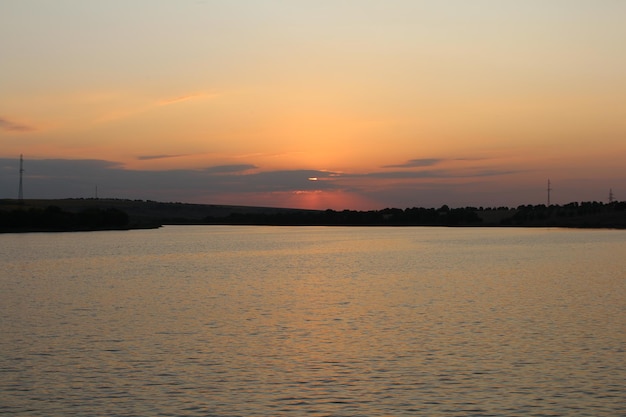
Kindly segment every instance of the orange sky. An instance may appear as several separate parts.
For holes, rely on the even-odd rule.
[[[442,2],[412,0],[372,1],[162,1],[152,0],[92,2],[7,0],[0,3],[0,140],[1,198],[16,198],[19,154],[25,154],[25,197],[91,197],[97,185],[101,196],[209,203],[348,209],[423,206],[489,206],[545,203],[547,178],[553,180],[553,203],[607,199],[610,187],[619,200],[626,194],[626,49],[625,2],[568,0],[508,2],[482,0]]]

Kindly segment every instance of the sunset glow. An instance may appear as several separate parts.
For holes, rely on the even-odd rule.
[[[626,119],[623,108],[626,101],[625,2],[572,0],[505,2],[483,0],[443,2],[414,0],[372,1],[178,1],[88,2],[65,0],[55,2],[6,0],[0,4],[0,52],[3,61],[0,87],[1,198],[16,198],[19,154],[25,155],[24,193],[27,198],[91,197],[96,184],[102,197],[289,207],[349,209],[425,206],[494,206],[545,203],[545,181],[552,179],[554,203],[606,199],[610,188],[620,201],[626,197]]]

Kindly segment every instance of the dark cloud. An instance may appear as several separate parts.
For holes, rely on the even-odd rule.
[[[250,195],[307,191],[342,191],[370,197],[391,206],[425,205],[452,202],[452,194],[441,195],[445,187],[453,187],[450,192],[463,193],[466,187],[445,180],[494,177],[520,172],[506,169],[397,170],[366,173],[344,173],[314,170],[287,170],[259,171],[254,164],[242,164],[214,166],[203,170],[193,169],[165,170],[128,170],[119,162],[100,160],[76,160],[56,159],[34,160],[25,159],[24,164],[24,193],[26,198],[86,198],[95,196],[96,186],[100,198],[120,198],[165,201],[204,202],[221,201],[216,204],[228,204],[224,196],[239,196],[236,201],[242,201]],[[16,198],[19,178],[19,158],[0,159],[0,198]],[[468,196],[464,201],[470,201]]]
[[[117,162],[103,160],[89,159],[81,159],[77,160],[65,159],[52,159],[32,160],[24,159],[24,167],[27,172],[32,175],[63,176],[63,177],[75,175],[82,176],[99,175],[104,173],[122,169],[122,165]]]
[[[212,174],[218,174],[229,173],[242,172],[258,168],[258,167],[252,164],[234,164],[230,165],[226,165],[214,166],[204,169],[204,172]]]
[[[101,160],[73,160],[57,159],[31,160],[25,159],[24,164],[24,187],[27,198],[93,197],[96,185],[101,197],[111,197],[137,199],[152,199],[164,201],[182,200],[189,201],[200,195],[207,195],[229,193],[252,193],[282,191],[333,189],[337,186],[331,181],[322,181],[334,174],[325,171],[307,170],[294,170],[259,172],[246,172],[258,167],[251,164],[228,165],[213,167],[203,170],[126,170],[120,163]],[[19,165],[19,159],[0,159],[0,165],[4,173],[0,180],[0,197],[12,198],[17,185]],[[309,181],[310,177],[317,177],[320,181]]]
[[[12,122],[4,118],[0,118],[0,129],[13,132],[28,132],[36,130],[34,129],[36,128],[30,126],[24,125],[18,123]]]
[[[408,168],[423,167],[436,165],[444,161],[444,159],[434,158],[424,158],[422,159],[413,159],[401,164],[383,166],[383,168]]]
[[[325,190],[336,189],[337,185],[331,181],[324,181],[324,179],[335,178],[331,172],[314,170],[281,170],[279,171],[270,171],[257,173],[238,177],[242,179],[245,187],[251,187],[250,191],[282,191],[305,190]],[[310,181],[309,178],[318,178],[318,181]]]

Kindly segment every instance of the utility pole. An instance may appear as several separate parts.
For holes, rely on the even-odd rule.
[[[614,202],[614,195],[612,191],[612,189],[610,189],[609,192],[609,199],[608,197],[609,204]]]
[[[550,179],[548,179],[547,186],[547,203],[548,207],[550,206],[551,202],[551,191],[552,191]]]
[[[18,204],[22,205],[23,203],[23,171],[24,173],[23,164],[23,156],[21,153],[20,158],[19,179],[18,203]]]

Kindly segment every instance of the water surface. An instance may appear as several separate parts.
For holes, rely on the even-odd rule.
[[[626,416],[626,232],[606,230],[464,228],[184,227],[171,226],[156,230],[47,234],[0,234],[0,414],[27,416],[112,415],[121,416],[516,416]]]

